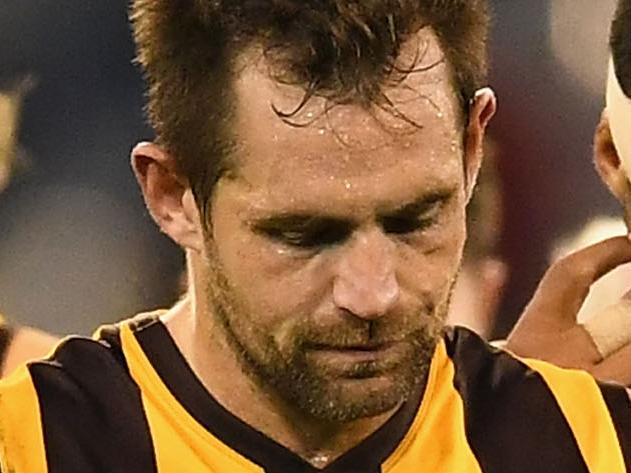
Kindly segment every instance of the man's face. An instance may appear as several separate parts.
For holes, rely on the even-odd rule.
[[[367,111],[356,105],[337,106],[325,113],[325,102],[314,98],[293,120],[306,126],[290,126],[279,119],[272,109],[291,110],[301,101],[303,91],[270,81],[261,60],[258,65],[246,67],[236,81],[235,131],[238,138],[235,172],[219,181],[213,198],[210,233],[207,237],[207,288],[212,309],[221,320],[247,368],[297,408],[319,418],[341,421],[385,413],[403,401],[425,378],[443,323],[450,293],[460,261],[465,234],[465,199],[460,108],[444,62],[426,72],[415,73],[387,93],[399,111],[421,126],[413,126],[385,111]],[[428,48],[419,66],[428,65],[443,57],[433,33],[423,31],[413,48]]]

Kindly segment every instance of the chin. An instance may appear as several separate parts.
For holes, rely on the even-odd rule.
[[[393,410],[406,401],[414,387],[396,376],[382,375],[369,378],[355,379],[351,378],[331,380],[320,388],[317,398],[313,395],[310,400],[302,399],[300,403],[312,417],[325,421],[336,422],[349,422],[365,418],[375,417]]]

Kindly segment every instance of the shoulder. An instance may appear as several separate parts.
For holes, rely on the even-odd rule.
[[[48,358],[23,365],[6,378],[0,381],[0,447],[2,467],[8,471],[46,471],[46,448],[55,443],[77,443],[78,439],[85,438],[96,429],[96,416],[102,409],[105,399],[104,387],[113,380],[120,379],[124,370],[116,360],[110,348],[100,341],[77,337],[71,337],[61,341]]]
[[[14,375],[0,381],[0,391],[5,397],[22,384],[32,384],[40,396],[45,396],[48,392],[79,402],[81,397],[92,400],[111,395],[112,392],[122,393],[134,389],[121,344],[121,328],[127,326],[133,331],[139,330],[156,320],[156,314],[145,314],[114,324],[100,327],[91,338],[76,336],[67,337],[58,342],[45,358],[27,363],[25,367]]]
[[[134,389],[121,343],[121,331],[124,326],[133,331],[139,330],[155,321],[158,313],[140,315],[115,324],[102,326],[97,329],[92,337],[70,336],[59,341],[50,352],[48,357],[27,363],[23,370],[0,382],[0,393],[8,394],[20,384],[29,383],[33,385],[41,397],[50,392],[77,401],[82,397],[93,401],[104,396],[111,396],[112,392],[121,393]]]
[[[21,405],[19,399],[25,390],[32,390],[36,395],[36,399],[40,404],[43,399],[56,399],[56,402],[65,402],[79,406],[103,396],[104,390],[111,389],[127,378],[124,360],[120,355],[116,344],[111,343],[112,340],[77,337],[69,337],[60,341],[47,358],[28,363],[0,382],[0,396],[3,404],[15,401],[17,405]]]
[[[612,406],[613,410],[629,408],[629,403],[624,388],[597,382],[591,375],[583,371],[560,368],[549,363],[533,359],[520,358],[507,351],[491,346],[474,333],[466,329],[460,327],[447,331],[445,338],[448,355],[456,368],[455,382],[465,393],[483,391],[489,399],[497,397],[507,400],[514,396],[522,397],[527,393],[528,404],[538,408],[548,400],[554,400],[562,411],[569,411],[572,406],[580,405],[586,416],[591,413],[584,407],[592,405],[607,409],[605,393],[615,391],[627,401],[619,406]]]
[[[10,329],[9,339],[5,346],[4,353],[4,360],[0,373],[0,377],[10,373],[21,364],[27,361],[41,358],[46,356],[59,341],[56,337],[36,329],[28,327],[17,327]]]
[[[508,352],[490,346],[476,335],[465,329],[457,328],[446,333],[445,340],[448,354],[455,368],[454,385],[464,401],[470,438],[484,450],[492,438],[510,447],[502,451],[502,455],[523,455],[528,452],[528,457],[552,462],[581,457],[589,464],[604,461],[626,463],[631,469],[631,437],[631,406],[625,388],[598,383],[591,375],[582,371],[564,369],[536,360],[519,358]],[[547,471],[575,471],[563,469],[559,464],[559,470],[551,469]]]
[[[550,363],[534,359],[518,357],[500,346],[491,345],[476,334],[468,329],[461,327],[447,329],[444,337],[448,354],[454,364],[460,371],[462,377],[473,377],[478,384],[488,384],[493,388],[506,388],[521,380],[525,382],[531,379],[543,382],[553,389],[560,387],[561,381],[572,386],[591,385],[597,384],[593,377],[584,371],[561,368]]]
[[[140,391],[129,374],[125,358],[121,349],[119,325],[100,328],[93,338],[71,337],[62,340],[48,358],[24,365],[10,376],[0,382],[0,449],[14,465],[23,465],[27,462],[39,461],[45,464],[48,457],[44,452],[53,452],[57,461],[63,459],[64,468],[59,471],[93,471],[93,464],[108,465],[139,455],[149,458],[150,449]],[[111,457],[111,451],[121,452],[121,456]],[[121,471],[113,466],[102,471]],[[26,469],[15,471],[32,471]]]

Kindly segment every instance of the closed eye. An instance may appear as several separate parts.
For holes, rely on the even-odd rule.
[[[382,227],[386,233],[393,234],[404,234],[413,233],[430,227],[436,220],[434,217],[384,217],[381,222]]]
[[[403,235],[410,234],[428,229],[437,222],[445,205],[454,194],[452,191],[445,193],[441,193],[408,205],[390,214],[383,215],[378,219],[385,233]]]
[[[270,220],[257,223],[254,227],[255,231],[270,239],[292,247],[308,249],[318,248],[335,245],[343,242],[349,237],[352,231],[352,226],[348,223],[343,221],[332,219],[308,218],[304,219],[288,217],[286,218]]]

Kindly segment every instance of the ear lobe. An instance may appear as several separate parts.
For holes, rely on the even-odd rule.
[[[613,195],[624,205],[627,199],[628,187],[628,179],[621,162],[614,144],[607,116],[604,112],[596,130],[594,141],[594,163],[598,173],[605,184]]]
[[[141,143],[133,149],[131,157],[133,170],[142,192],[148,211],[161,230],[182,247],[200,252],[203,247],[203,234],[194,199],[187,181],[177,171],[177,163],[172,156],[156,144],[150,143]]]
[[[490,121],[495,114],[497,109],[497,99],[492,89],[488,88],[484,88],[477,91],[471,103],[469,111],[469,121],[467,126],[464,147],[464,158],[465,188],[467,200],[471,197],[476,181],[482,158],[482,154],[485,132]]]

